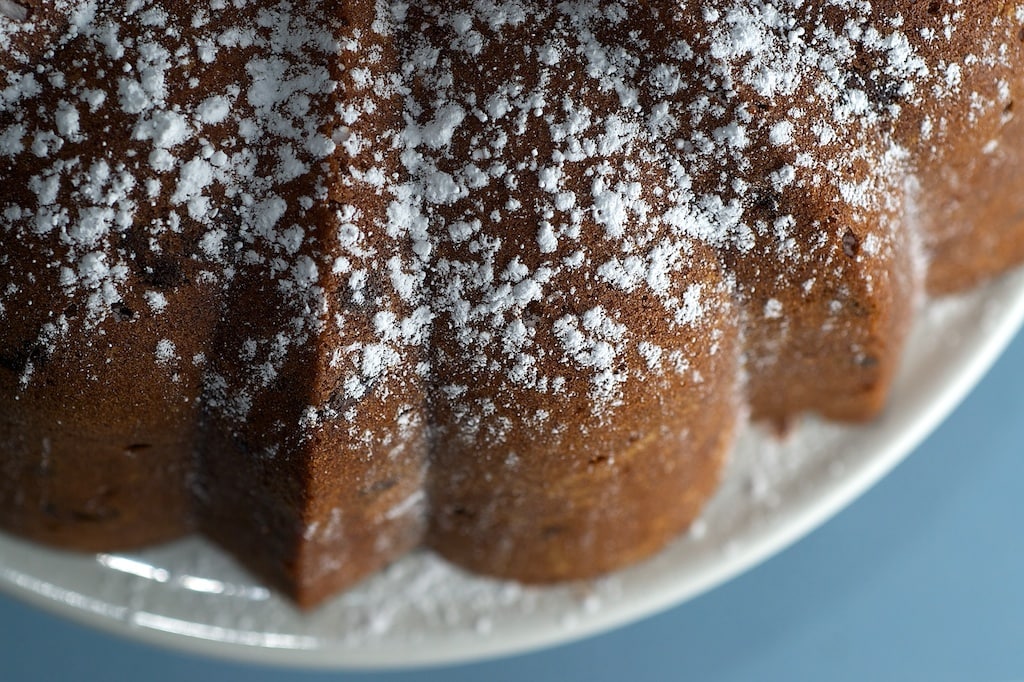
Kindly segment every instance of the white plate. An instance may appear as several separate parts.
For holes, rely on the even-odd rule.
[[[782,443],[753,427],[742,433],[722,488],[694,530],[654,559],[599,581],[551,588],[527,588],[466,575],[425,554],[413,555],[311,614],[302,614],[254,581],[218,550],[196,538],[133,554],[83,556],[50,551],[0,535],[0,590],[93,626],[179,649],[254,662],[342,668],[396,667],[465,661],[549,646],[618,626],[684,601],[732,577],[792,543],[841,509],[907,455],[971,389],[1012,337],[1024,317],[1024,271],[1005,278],[967,296],[928,304],[916,326],[888,410],[879,420],[862,427],[846,427],[807,420]]]

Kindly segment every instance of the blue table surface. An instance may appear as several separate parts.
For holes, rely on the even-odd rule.
[[[1024,385],[1024,337],[1019,338],[964,404],[902,465],[852,506],[794,546],[737,579],[672,610],[608,634],[537,653],[471,665],[389,673],[304,672],[226,663],[171,652],[93,632],[0,595],[0,681],[9,682],[36,680],[203,680],[265,682],[288,680],[418,681],[511,680],[725,680],[1024,680]]]

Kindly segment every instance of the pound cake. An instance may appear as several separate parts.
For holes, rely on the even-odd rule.
[[[1024,118],[1024,1],[728,0],[717,4],[672,0],[0,0],[0,528],[37,541],[87,551],[124,550],[200,531],[303,606],[313,605],[416,547],[428,547],[469,570],[527,582],[587,578],[647,558],[684,530],[713,493],[737,423],[747,417],[783,423],[808,410],[838,420],[867,420],[882,408],[915,307],[924,295],[959,291],[1024,260]]]

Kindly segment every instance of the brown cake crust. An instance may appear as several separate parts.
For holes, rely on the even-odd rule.
[[[452,334],[457,311],[444,311],[436,318],[431,342],[433,371],[430,407],[435,430],[427,492],[433,511],[426,543],[444,556],[475,571],[527,581],[551,581],[597,575],[649,556],[690,524],[713,489],[737,419],[738,336],[732,301],[714,251],[693,240],[685,241],[690,264],[672,273],[671,289],[682,292],[695,285],[707,292],[696,318],[680,325],[654,296],[629,294],[581,269],[566,269],[543,283],[553,294],[508,312],[526,321],[531,339],[531,375],[562,378],[564,386],[557,401],[536,390],[524,390],[524,381],[502,363],[479,367],[467,362],[482,347],[492,357],[518,350]],[[474,245],[488,238],[503,245],[490,266],[499,273],[519,263],[529,273],[552,267],[550,247],[538,239],[537,213],[553,204],[539,163],[515,174],[517,206],[507,206],[508,188],[498,184],[437,207],[441,222],[480,222],[475,240],[442,243],[436,257],[453,265],[433,273],[434,287],[442,291],[454,272],[475,272],[460,265],[475,261]],[[484,101],[494,93],[493,75],[518,58],[524,44],[542,44],[563,31],[552,14],[546,20],[505,28],[471,55],[453,54],[450,62],[414,73],[412,96],[423,105],[420,121],[436,120],[446,108]],[[576,369],[561,345],[567,333],[587,330],[588,321],[608,328],[608,343],[621,343],[610,328],[645,329],[645,339],[667,355],[680,352],[687,366],[662,375],[652,372],[640,353],[622,353],[608,369],[608,385],[596,385],[586,368]],[[619,97],[588,82],[583,62],[567,61],[557,73],[529,61],[516,68],[516,88],[528,93],[543,85],[553,92],[571,92],[574,100],[600,118],[620,109]],[[648,148],[644,154],[610,153],[602,156],[604,182],[638,181],[654,215],[670,208],[655,189],[671,182]],[[455,175],[483,140],[498,139],[510,126],[503,120],[472,117],[463,124],[436,169]],[[553,158],[563,147],[553,136],[549,119],[529,117],[503,150],[502,159]],[[422,34],[429,44],[441,47],[458,39],[447,17],[474,10],[472,1],[446,7],[447,15],[413,8],[407,23],[432,27]],[[593,215],[584,215],[579,225],[579,245],[596,263],[617,257],[620,244],[604,237],[604,228]],[[593,181],[594,162],[584,159],[561,166],[562,187],[585,187]],[[669,243],[674,239],[668,226],[651,225],[650,244]],[[616,408],[595,413],[596,393],[613,390]],[[437,83],[443,81],[449,94],[438,96]]]
[[[738,420],[751,415],[781,423],[809,410],[844,421],[868,419],[882,409],[912,315],[923,294],[958,291],[1024,260],[1024,124],[1015,110],[1024,94],[1024,6],[992,0],[955,8],[944,3],[728,2],[717,8],[657,0],[550,4],[452,1],[216,4],[204,0],[78,3],[20,0],[26,17],[0,16],[0,389],[0,527],[35,540],[89,551],[135,547],[200,530],[303,606],[313,605],[421,544],[474,571],[531,582],[591,577],[647,557],[685,529],[713,493]]]
[[[305,331],[275,373],[268,390],[252,390],[251,365],[237,360],[249,339],[273,339],[288,326],[296,311],[290,292],[280,290],[262,261],[241,268],[226,299],[236,302],[222,322],[213,361],[216,373],[224,378],[223,396],[251,390],[255,398],[242,424],[230,412],[209,409],[203,423],[204,445],[198,457],[199,523],[204,532],[240,557],[255,557],[247,563],[301,604],[309,605],[372,572],[419,544],[424,533],[423,494],[427,449],[424,385],[417,368],[424,352],[414,346],[407,347],[385,386],[352,396],[345,383],[352,369],[337,362],[336,349],[355,343],[371,344],[375,339],[374,317],[382,303],[352,291],[343,273],[317,272],[315,284],[326,291],[326,318],[344,320],[344,331],[330,325]],[[315,172],[329,179],[315,205],[305,210],[298,200],[315,180],[299,177],[287,202],[296,208],[294,216],[308,236],[303,252],[312,263],[319,253],[340,253],[338,208],[351,207],[367,225],[386,223],[388,196],[368,185],[351,179],[381,162],[381,150],[368,149],[364,154],[328,158]],[[401,125],[400,105],[388,94],[366,92],[353,74],[364,55],[348,49],[330,68],[337,90],[315,102],[324,135],[341,126],[334,108],[349,97],[368,96],[378,107],[376,115],[346,127],[348,135],[381,140]],[[339,27],[342,39],[373,34],[374,2],[361,2],[335,8],[329,19]],[[388,296],[385,308],[411,314],[410,307],[378,283],[387,273],[374,271],[371,259],[350,254],[347,269],[367,269],[371,296]],[[361,49],[380,51],[377,69],[397,69],[394,45],[379,40]],[[375,247],[386,253],[406,253],[409,246],[378,232]],[[397,149],[382,161],[388,174],[398,173]],[[260,456],[259,449],[271,444],[275,452]],[[291,425],[305,423],[301,432]]]

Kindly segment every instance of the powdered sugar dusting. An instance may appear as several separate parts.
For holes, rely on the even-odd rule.
[[[617,36],[630,13],[625,6],[586,0],[543,9],[514,3],[472,4],[469,12],[450,14],[423,2],[415,15],[456,36],[450,58],[429,37],[405,34],[406,5],[380,5],[377,30],[405,41],[403,73],[429,90],[431,102],[411,91],[405,96],[408,126],[397,134],[407,179],[396,182],[374,168],[361,178],[394,197],[383,230],[412,242],[411,257],[385,253],[350,272],[344,253],[370,254],[358,207],[340,207],[339,253],[320,265],[302,253],[307,227],[283,223],[288,206],[274,188],[310,174],[318,159],[334,153],[357,155],[371,142],[352,134],[350,124],[373,113],[374,100],[345,99],[340,126],[311,117],[307,98],[328,96],[338,86],[318,63],[339,47],[329,25],[318,29],[286,2],[256,12],[256,26],[211,23],[213,8],[197,10],[188,36],[170,26],[160,5],[136,2],[118,19],[90,3],[64,9],[71,18],[63,34],[23,8],[5,0],[2,13],[10,19],[0,30],[6,45],[29,30],[52,32],[58,45],[76,41],[97,52],[97,66],[121,74],[89,88],[48,67],[26,70],[34,55],[11,45],[2,98],[10,119],[0,127],[7,159],[42,158],[24,178],[37,202],[4,199],[5,230],[24,234],[54,261],[65,297],[85,303],[87,324],[98,324],[121,297],[132,266],[117,241],[144,218],[142,206],[162,198],[168,210],[149,222],[154,245],[184,219],[201,225],[200,252],[214,281],[230,282],[236,258],[271,258],[267,265],[297,296],[316,295],[321,267],[346,275],[354,302],[365,299],[366,266],[390,273],[395,292],[413,312],[379,311],[375,342],[351,347],[356,374],[345,389],[356,400],[398,364],[396,345],[422,345],[426,328],[442,314],[467,358],[501,362],[524,390],[550,391],[556,378],[537,374],[538,355],[546,344],[523,319],[526,309],[550,296],[566,272],[584,269],[633,296],[643,287],[663,301],[667,315],[682,325],[700,325],[701,297],[672,294],[670,274],[686,260],[690,239],[746,253],[763,230],[789,231],[794,216],[780,216],[769,226],[754,221],[747,208],[755,199],[748,148],[762,138],[784,151],[774,185],[780,194],[842,178],[841,165],[871,150],[857,146],[922,97],[956,97],[963,79],[960,63],[927,64],[897,20],[875,22],[867,3],[830,2],[817,11],[826,20],[807,27],[800,3],[763,4],[743,2],[701,12],[643,10],[680,29],[654,56],[645,52],[653,39],[643,29]],[[454,62],[469,63],[526,21],[543,28],[525,58],[537,61],[538,76],[528,91],[521,76],[496,79],[490,99],[478,102],[458,90]],[[638,352],[636,331],[620,328],[615,339],[589,342],[586,351],[568,330],[581,325],[562,320],[551,331],[576,370],[593,373],[595,405],[614,403],[618,378],[606,374],[618,355]],[[243,52],[241,78],[214,91],[169,100],[172,79],[189,87],[192,64]],[[506,244],[480,222],[497,224],[523,209],[534,214],[537,258],[508,260]],[[135,144],[121,161],[85,156],[84,127],[92,137],[115,130],[100,120],[115,110]],[[532,117],[546,122],[553,145],[548,158],[508,159],[503,151]],[[879,183],[856,185],[839,180],[838,193],[852,206],[869,210],[881,201]],[[371,54],[366,70],[352,81],[400,96],[407,86],[385,73],[374,73]],[[46,92],[59,97],[52,119],[25,123],[24,104]],[[553,91],[557,75],[572,59],[581,59],[588,79],[569,91]],[[586,249],[582,229],[593,220],[613,247],[597,261]],[[796,131],[812,129],[827,152],[810,156],[792,149]],[[652,196],[644,187],[644,165],[666,167],[663,189]],[[474,195],[489,204],[495,190],[508,193],[506,205],[481,217]],[[614,93],[620,109],[595,111],[589,91]],[[541,191],[527,208],[516,198],[527,175]],[[234,242],[224,228],[225,202],[239,204]],[[843,67],[859,52],[876,64],[870,75]],[[783,239],[785,257],[797,262],[814,251]],[[269,174],[254,144],[275,139]],[[484,123],[468,146],[460,137],[468,117]],[[755,98],[790,104],[755,113],[746,91]],[[315,327],[325,306],[310,299],[303,306]],[[726,185],[706,182],[729,167],[734,179]],[[805,115],[825,105],[832,115],[813,123]],[[134,39],[122,35],[120,22],[133,22]],[[323,190],[311,185],[306,201],[319,201]],[[469,206],[459,215],[433,206]],[[166,308],[148,294],[155,315]],[[834,22],[833,5],[847,16]],[[867,86],[890,94],[872,97]],[[603,313],[614,327],[616,312]],[[953,14],[946,33],[957,30]],[[889,171],[906,172],[899,161]]]
[[[29,9],[23,5],[17,3],[12,0],[0,0],[0,15],[4,16],[13,21],[24,22],[29,16]]]
[[[724,353],[726,326],[768,321],[779,334],[750,355],[769,365],[785,343],[800,300],[822,311],[824,334],[845,314],[838,280],[889,262],[902,247],[919,151],[939,149],[958,125],[1010,110],[1014,86],[967,92],[974,75],[1001,65],[1024,8],[999,16],[990,38],[963,54],[943,56],[967,20],[961,3],[950,2],[926,29],[908,27],[904,16],[859,0],[729,0],[719,6],[622,0],[439,2],[375,2],[373,24],[355,29],[326,5],[275,0],[251,4],[197,0],[184,7],[162,0],[54,2],[33,10],[11,0],[0,0],[0,174],[0,234],[11,249],[0,261],[39,264],[0,273],[0,321],[31,308],[20,344],[32,350],[17,365],[19,390],[31,388],[44,358],[62,343],[99,348],[110,324],[171,323],[188,308],[185,287],[217,310],[206,347],[189,348],[166,332],[139,352],[167,377],[198,368],[202,383],[195,402],[230,425],[246,425],[295,364],[313,357],[318,384],[303,411],[274,427],[308,441],[333,426],[366,451],[374,437],[358,419],[375,399],[389,400],[398,441],[430,419],[424,393],[446,399],[456,430],[502,447],[518,426],[534,424],[516,408],[528,398],[584,403],[599,421],[616,415],[630,386],[657,381],[697,385],[709,379],[694,369],[690,352]],[[238,313],[257,293],[278,302],[271,322]],[[405,495],[380,515],[424,515],[419,497]],[[256,445],[262,457],[274,458],[280,442]],[[379,451],[395,453],[404,446],[389,435]],[[868,276],[857,282],[866,292],[884,285]],[[998,142],[987,139],[977,151],[995,154]]]

